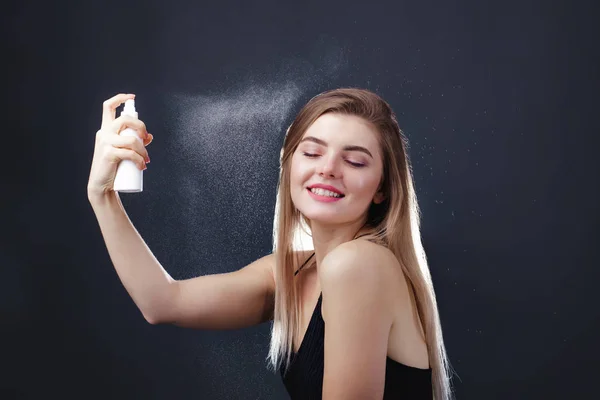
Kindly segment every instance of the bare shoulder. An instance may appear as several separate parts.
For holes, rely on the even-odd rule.
[[[376,275],[382,278],[389,278],[397,271],[401,269],[398,261],[393,252],[384,246],[362,239],[357,239],[341,244],[327,254],[323,260],[320,270],[325,274],[345,274]]]
[[[322,261],[318,271],[323,298],[322,313],[325,322],[333,325],[340,324],[357,332],[364,326],[376,327],[382,332],[389,332],[394,320],[397,283],[399,264],[394,255],[390,250],[383,246],[364,240],[358,239],[341,244],[327,254]]]
[[[406,284],[400,284],[405,278],[398,261],[393,252],[384,246],[361,239],[357,239],[339,245],[325,256],[319,269],[319,277],[324,295],[326,296],[325,292],[333,290],[342,290],[346,293],[364,292],[368,297],[367,289],[382,297],[383,303],[392,304],[397,296],[399,288],[406,287]]]

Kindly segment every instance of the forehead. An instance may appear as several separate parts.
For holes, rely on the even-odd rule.
[[[329,113],[321,116],[307,129],[302,138],[309,136],[313,136],[323,140],[332,145],[361,145],[373,151],[377,151],[378,143],[378,135],[375,129],[370,123],[359,117],[352,115],[348,115]]]

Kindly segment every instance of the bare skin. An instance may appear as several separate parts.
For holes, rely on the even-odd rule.
[[[392,359],[408,366],[425,369],[429,367],[428,352],[422,327],[416,309],[416,305],[413,293],[409,288],[404,275],[393,254],[386,249],[378,245],[367,243],[371,251],[388,253],[390,260],[390,273],[392,285],[391,289],[393,300],[389,304],[390,309],[394,316],[394,321],[391,328],[388,343],[388,350],[387,355]],[[309,262],[298,274],[295,278],[299,280],[300,294],[301,325],[298,332],[293,341],[293,351],[297,352],[307,331],[312,315],[321,293],[321,288],[318,271],[314,264]],[[303,259],[309,258],[313,251],[304,251]],[[363,238],[356,241],[366,242]],[[323,315],[323,303],[320,311]]]
[[[129,117],[114,118],[116,108],[134,95],[119,94],[104,102],[101,128],[96,134],[96,142],[87,190],[90,203],[96,216],[113,265],[121,281],[144,317],[151,324],[173,324],[179,326],[200,329],[237,329],[267,322],[273,318],[275,287],[274,273],[275,259],[273,254],[267,255],[234,272],[206,275],[184,280],[174,280],[154,256],[127,216],[118,196],[112,189],[117,165],[123,159],[133,160],[143,170],[150,158],[146,147],[152,142],[153,136],[147,133],[146,126],[142,121]],[[394,313],[394,322],[389,335],[388,354],[391,358],[407,365],[422,368],[428,368],[427,353],[411,290],[409,290],[402,270],[390,260],[390,274],[395,274],[393,292],[396,300],[389,304]],[[294,338],[294,351],[298,350],[321,290],[318,273],[321,260],[355,228],[360,226],[359,222],[351,221],[342,235],[332,235],[327,224],[316,226],[322,237],[335,238],[336,243],[329,241],[328,247],[318,243],[316,247],[320,253],[313,268],[307,267],[297,277],[300,281],[301,293],[301,325],[298,336]],[[144,143],[119,136],[119,131],[129,126],[138,132]],[[379,253],[388,249],[369,247]],[[324,168],[328,171],[336,166],[330,163]],[[311,252],[305,252],[304,257],[308,258]],[[376,185],[370,185],[368,189],[376,189]]]

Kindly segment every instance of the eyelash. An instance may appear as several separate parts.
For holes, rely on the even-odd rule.
[[[347,160],[346,160],[348,163],[355,167],[359,167],[358,168],[366,166],[364,165],[366,164],[352,162]],[[318,156],[317,154],[313,154],[304,152],[302,154],[307,157],[312,158],[314,158]]]

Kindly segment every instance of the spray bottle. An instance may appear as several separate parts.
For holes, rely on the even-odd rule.
[[[113,190],[119,192],[130,193],[143,192],[143,171],[139,169],[133,161],[129,160],[121,160],[117,168],[116,175],[114,181]],[[133,99],[126,100],[121,115],[128,115],[137,118],[138,114],[135,108],[135,104]],[[120,136],[131,136],[136,137],[139,141],[143,143],[143,141],[136,132],[130,128],[126,128],[120,132]]]

